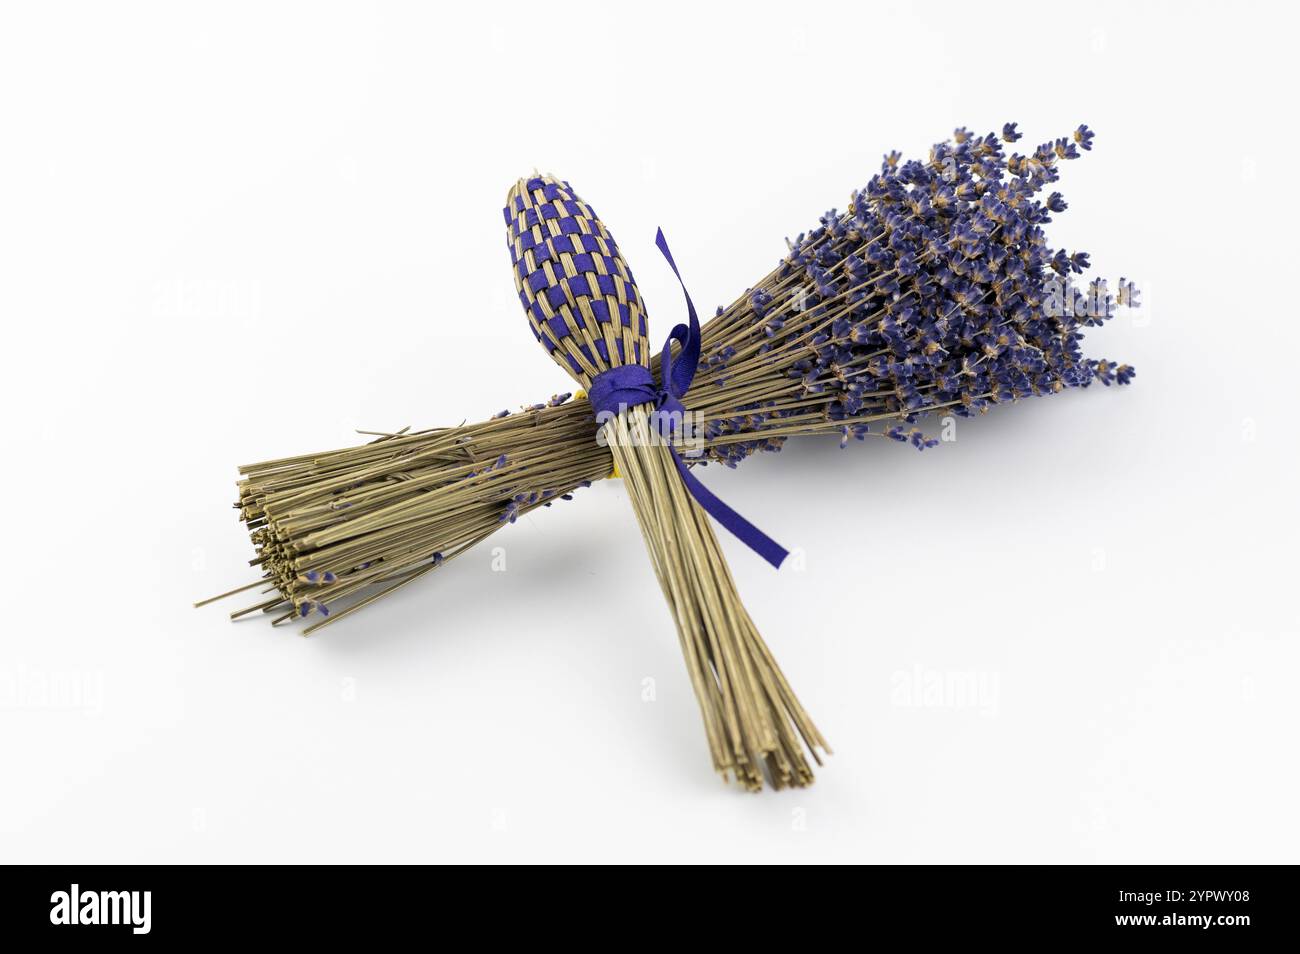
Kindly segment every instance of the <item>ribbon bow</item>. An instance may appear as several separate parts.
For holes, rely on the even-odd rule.
[[[692,384],[698,365],[701,347],[701,329],[696,310],[660,228],[657,233],[656,244],[681,284],[687,307],[689,324],[680,323],[673,328],[664,344],[661,355],[662,386],[657,388],[649,369],[639,364],[625,365],[602,372],[592,380],[588,389],[588,399],[599,415],[603,410],[616,414],[619,408],[654,402],[657,411],[671,415],[685,415],[682,401]],[[725,528],[773,566],[779,568],[789,552],[731,508],[705,487],[691,472],[670,442],[669,448],[678,471],[687,489],[704,510]],[[671,345],[675,340],[681,346],[677,362],[672,360]]]

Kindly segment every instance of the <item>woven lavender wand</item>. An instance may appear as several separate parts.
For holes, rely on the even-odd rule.
[[[813,780],[800,737],[815,759],[826,744],[798,702],[744,608],[712,530],[706,508],[775,565],[785,555],[780,547],[702,488],[687,472],[665,435],[663,411],[681,413],[680,401],[691,384],[700,331],[687,295],[692,325],[675,327],[671,339],[681,345],[676,366],[666,345],[661,360],[662,383],[656,388],[649,367],[646,315],[634,280],[612,236],[592,210],[566,184],[545,176],[519,181],[509,193],[505,213],[516,285],[533,332],[551,357],[590,393],[602,435],[624,480],[653,565],[672,612],[704,722],[715,769],[752,790],[761,789],[765,776],[775,788],[807,785]]]

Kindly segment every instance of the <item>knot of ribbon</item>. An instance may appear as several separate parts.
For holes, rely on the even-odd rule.
[[[597,375],[588,386],[588,398],[602,424],[606,414],[617,414],[621,409],[653,402],[657,411],[671,422],[684,420],[685,409],[682,402],[696,374],[701,350],[701,329],[696,310],[661,230],[657,231],[656,244],[676,276],[685,297],[689,322],[676,324],[666,340],[661,353],[661,386],[657,387],[649,369],[640,364],[629,364],[609,369]],[[670,440],[669,449],[683,483],[700,506],[721,525],[777,569],[788,555],[788,551],[731,508],[705,487],[691,472]],[[673,362],[671,345],[675,340],[680,346],[678,360]]]

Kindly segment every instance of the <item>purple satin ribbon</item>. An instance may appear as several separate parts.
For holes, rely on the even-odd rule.
[[[701,347],[701,330],[696,310],[660,228],[655,242],[683,288],[690,324],[678,324],[671,331],[663,347],[661,358],[662,387],[657,388],[650,370],[639,364],[629,364],[607,370],[593,378],[588,389],[588,399],[596,412],[618,413],[621,408],[652,402],[658,411],[671,415],[686,414],[682,401],[688,391],[697,370]],[[719,499],[694,476],[670,443],[669,448],[678,471],[687,489],[704,510],[725,528],[773,566],[779,568],[789,552]],[[677,341],[681,347],[677,362],[673,362],[671,348],[672,341]]]

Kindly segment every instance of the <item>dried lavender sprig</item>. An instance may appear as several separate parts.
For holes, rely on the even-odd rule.
[[[925,412],[940,409],[961,415],[983,412],[996,403],[1071,387],[1130,382],[1131,367],[1081,357],[1082,329],[1104,322],[1118,304],[1136,305],[1131,284],[1121,279],[1117,295],[1096,281],[1081,296],[1067,281],[1088,266],[1087,255],[1048,249],[1040,227],[1066,207],[1059,193],[1034,198],[1058,177],[1058,164],[1091,147],[1091,132],[1081,126],[1072,137],[1045,144],[1027,156],[1004,156],[998,136],[972,137],[963,130],[932,149],[928,161],[903,163],[891,153],[866,188],[854,194],[848,212],[824,215],[818,228],[796,239],[776,269],[705,326],[705,361],[685,402],[703,426],[707,458],[733,466],[758,450],[779,450],[786,437],[835,432],[842,442],[881,435],[922,448],[933,444],[913,425]],[[283,586],[281,607],[318,610],[406,574],[472,544],[485,532],[609,473],[609,451],[592,445],[583,404],[552,400],[557,407],[533,405],[521,419],[536,432],[522,445],[519,414],[468,427],[410,434],[319,457],[296,458],[248,468],[240,500],[273,579]],[[407,519],[406,550],[389,555],[389,538],[354,523],[350,550],[320,551],[296,535],[296,520],[315,494],[315,520],[353,520],[347,510],[321,510],[318,502],[376,482],[389,486],[387,512],[371,497],[374,527],[402,512],[401,498],[420,518]],[[478,460],[503,452],[516,463],[510,481],[463,487],[467,446],[479,441]],[[338,573],[334,584],[303,583],[299,570],[337,566],[343,554],[384,554]],[[539,447],[560,448],[573,467],[565,473],[536,453]],[[1011,144],[1020,137],[1009,123],[1000,140]],[[375,564],[390,573],[377,580],[365,575]]]
[[[929,161],[900,163],[898,153],[890,154],[866,188],[854,194],[848,213],[827,213],[818,229],[798,237],[776,271],[720,316],[709,333],[727,338],[736,355],[768,354],[798,377],[807,394],[831,394],[826,414],[851,429],[858,424],[866,395],[884,396],[884,407],[911,421],[928,405],[945,404],[961,415],[982,412],[993,404],[1093,383],[1131,382],[1132,368],[1081,356],[1082,329],[1111,317],[1118,299],[1098,280],[1080,297],[1067,280],[1089,267],[1088,255],[1049,249],[1041,226],[1066,207],[1058,192],[1040,201],[1037,194],[1059,178],[1058,162],[1078,157],[1077,147],[1090,150],[1093,133],[1085,126],[1024,156],[1003,154],[1002,143],[1018,140],[1015,124],[1006,124],[1002,136],[973,137],[961,129],[931,150]],[[734,357],[723,349],[709,365],[714,380],[725,385]],[[732,463],[753,451],[741,443],[730,453]],[[1132,300],[1132,285],[1121,279],[1120,301]]]

